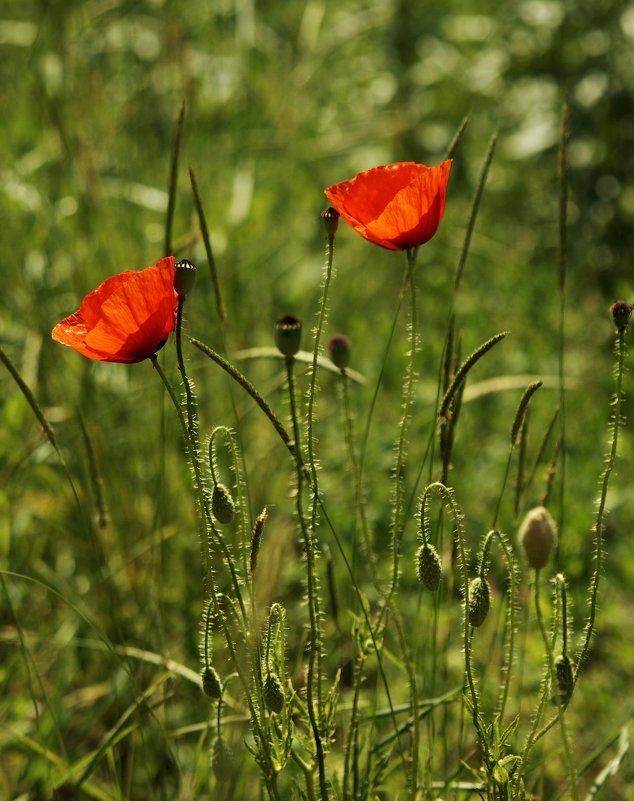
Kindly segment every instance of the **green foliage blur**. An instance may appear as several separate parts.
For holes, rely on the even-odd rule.
[[[581,629],[596,489],[606,445],[612,378],[613,327],[607,309],[618,296],[633,302],[634,202],[634,3],[614,0],[592,2],[427,0],[190,0],[4,0],[0,5],[0,220],[0,342],[52,422],[67,466],[66,473],[15,383],[0,365],[0,568],[29,578],[4,575],[0,595],[0,799],[45,786],[50,765],[19,739],[27,735],[76,761],[91,750],[142,688],[151,668],[119,658],[105,643],[136,646],[197,668],[196,653],[202,591],[191,484],[176,420],[151,365],[98,365],[51,341],[51,327],[79,307],[82,297],[112,273],[153,265],[164,253],[170,157],[180,108],[185,110],[172,250],[198,264],[198,281],[186,313],[187,332],[230,356],[283,415],[282,369],[275,360],[241,358],[241,352],[273,345],[273,321],[289,312],[303,319],[307,351],[319,296],[324,253],[323,188],[375,165],[402,160],[440,163],[466,117],[468,122],[455,150],[446,214],[438,234],[418,255],[422,351],[410,451],[412,494],[432,426],[438,370],[451,308],[453,278],[481,165],[493,135],[497,143],[455,309],[464,357],[497,331],[512,332],[469,378],[472,397],[462,411],[451,478],[474,539],[488,526],[502,481],[514,409],[527,382],[546,380],[531,409],[530,449],[533,456],[559,402],[559,200],[558,151],[563,103],[570,115],[565,377],[567,456],[561,563],[576,590],[576,632]],[[352,367],[366,377],[355,398],[359,434],[364,429],[376,380],[385,366],[380,397],[394,401],[376,410],[364,458],[374,530],[387,532],[389,487],[405,350],[405,315],[399,317],[394,345],[384,358],[405,272],[405,258],[369,245],[341,223],[337,237],[336,276],[326,334],[342,332],[354,343]],[[609,499],[608,555],[599,613],[599,634],[582,684],[589,688],[583,707],[570,710],[584,755],[600,748],[631,719],[634,627],[631,613],[634,561],[629,536],[634,524],[633,437],[626,426]],[[188,363],[197,388],[203,434],[214,424],[239,425],[253,517],[267,504],[276,516],[264,604],[283,592],[298,599],[301,569],[288,494],[290,470],[270,471],[287,457],[251,402],[201,354],[188,346]],[[318,402],[318,435],[334,523],[350,530],[347,487],[338,471],[345,458],[335,377],[324,372]],[[142,744],[148,763],[120,797],[172,798],[176,769],[159,748]],[[228,318],[220,323],[189,182],[188,168],[195,173],[209,228]],[[197,688],[187,686],[172,703],[170,727],[204,721]],[[613,781],[610,798],[626,801],[634,790],[634,770],[626,765]],[[510,494],[503,507],[503,526],[512,537],[515,524]],[[160,354],[165,369],[177,381],[172,342]],[[627,378],[625,413],[631,430],[633,386]],[[107,524],[100,527],[96,499],[101,491]],[[90,448],[100,475],[91,476]],[[414,585],[412,563],[402,579]]]

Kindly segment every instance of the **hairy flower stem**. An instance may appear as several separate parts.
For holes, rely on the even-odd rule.
[[[480,557],[478,574],[484,581],[487,568],[489,550],[494,538],[496,538],[504,554],[509,578],[509,594],[507,618],[508,638],[504,663],[502,667],[503,680],[500,690],[496,713],[502,723],[504,716],[510,688],[510,683],[515,654],[516,616],[516,598],[518,579],[518,570],[516,561],[513,555],[513,551],[505,536],[498,529],[492,529],[487,534],[484,540]]]
[[[599,583],[603,565],[603,535],[605,522],[604,517],[608,488],[617,453],[618,439],[621,423],[621,414],[623,399],[623,377],[625,369],[625,360],[627,348],[625,341],[625,329],[621,328],[617,333],[615,347],[616,363],[615,367],[616,379],[616,386],[613,400],[612,429],[611,447],[607,459],[601,481],[601,488],[594,528],[595,548],[595,567],[590,586],[590,601],[589,612],[586,625],[584,642],[576,661],[573,688],[576,683],[589,651],[595,623]]]
[[[415,380],[415,370],[416,356],[418,349],[417,314],[416,292],[414,274],[417,249],[407,249],[408,277],[411,304],[410,315],[409,337],[410,351],[403,393],[403,413],[400,425],[400,432],[397,447],[394,478],[394,492],[390,547],[393,559],[391,582],[388,594],[388,601],[392,598],[398,583],[400,543],[403,527],[401,520],[403,508],[403,474],[406,455],[406,439],[411,413]]]
[[[345,438],[348,450],[348,456],[354,482],[355,507],[358,511],[366,558],[374,586],[381,595],[380,583],[374,555],[366,509],[366,500],[364,494],[360,466],[355,447],[354,438],[353,422],[350,401],[349,382],[345,369],[342,369],[340,382],[343,401],[344,425]]]
[[[315,453],[314,424],[314,407],[317,388],[317,369],[321,338],[327,315],[327,304],[330,285],[333,272],[335,233],[329,233],[327,237],[325,274],[324,279],[317,325],[314,330],[314,338],[311,371],[307,399],[307,444],[308,466],[311,478],[310,483],[312,494],[309,528],[314,561],[315,557],[315,548],[313,539],[317,526],[317,520],[319,492],[317,462]],[[321,675],[322,651],[320,642],[316,653],[317,695],[318,719],[322,721],[324,708],[322,694]],[[318,625],[320,625],[319,601],[317,589],[315,586],[315,605]],[[299,444],[297,444],[297,452],[299,455]]]
[[[182,430],[185,444],[195,477],[194,485],[201,528],[206,533],[201,546],[206,567],[205,574],[205,590],[211,601],[214,613],[222,628],[231,660],[240,679],[251,715],[254,733],[261,748],[267,768],[263,773],[269,794],[276,801],[280,801],[275,781],[275,767],[268,740],[264,733],[251,695],[249,678],[244,670],[243,661],[239,658],[226,617],[221,608],[211,569],[211,555],[209,551],[209,537],[207,529],[209,518],[204,493],[200,460],[193,455],[191,441],[188,435],[188,426],[179,401],[174,390],[161,367],[154,353],[150,358],[166,389],[176,411]]]
[[[307,696],[307,711],[315,745],[315,753],[318,767],[321,801],[328,801],[329,797],[325,771],[325,760],[318,719],[321,712],[320,708],[315,712],[314,694],[315,681],[319,682],[321,678],[316,672],[317,655],[321,648],[321,639],[318,596],[315,568],[315,557],[312,531],[306,520],[303,504],[304,472],[300,458],[296,459],[296,479],[297,483],[296,502],[296,511],[303,540],[303,544],[306,561],[310,640],[309,645],[309,656],[306,688]],[[294,448],[298,456],[301,451],[300,428],[296,402],[294,377],[293,373],[294,361],[293,357],[287,357],[286,366],[289,398],[294,437]]]
[[[207,516],[205,512],[206,506],[202,469],[199,458],[195,455],[188,425],[180,403],[173,388],[161,366],[155,353],[150,358],[155,369],[162,381],[175,408],[182,431],[187,454],[194,473],[194,487],[201,526],[204,536],[204,540],[201,544],[201,550],[205,567],[204,574],[205,594],[210,597],[215,596],[216,591],[213,579],[211,552],[210,548],[211,538],[208,529]]]
[[[181,295],[178,300],[176,330],[176,347],[178,367],[185,390],[187,415],[187,437],[189,441],[189,450],[196,483],[200,485],[203,504],[202,508],[206,521],[206,530],[208,538],[212,536],[219,544],[223,557],[231,576],[232,584],[235,594],[240,606],[243,622],[247,626],[247,614],[233,558],[222,534],[214,522],[210,508],[209,496],[204,479],[200,454],[196,402],[190,381],[187,375],[182,350],[182,315],[184,299]]]
[[[540,570],[536,568],[534,579],[534,597],[535,611],[546,652],[548,675],[550,682],[550,688],[557,705],[557,714],[560,726],[572,797],[573,801],[578,801],[578,794],[576,770],[565,719],[565,704],[560,700],[557,685],[552,645],[549,639],[544,622],[540,604],[539,589],[540,584],[539,579]],[[544,697],[548,694],[549,683],[547,679],[544,683]]]

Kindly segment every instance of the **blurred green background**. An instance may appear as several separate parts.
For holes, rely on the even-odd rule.
[[[71,603],[95,621],[109,641],[172,656],[196,669],[196,641],[202,591],[189,477],[176,424],[152,367],[94,364],[50,341],[50,328],[77,307],[84,295],[113,272],[152,264],[163,255],[170,153],[180,107],[186,108],[173,238],[177,254],[199,263],[199,280],[186,317],[191,334],[230,354],[272,344],[272,321],[290,311],[304,320],[307,339],[318,303],[323,262],[323,188],[377,164],[405,160],[441,162],[465,116],[469,120],[455,153],[444,221],[436,238],[418,255],[422,351],[408,486],[412,491],[433,418],[437,371],[452,301],[452,281],[478,176],[491,136],[499,138],[455,309],[465,355],[498,330],[512,332],[475,371],[471,381],[519,376],[513,391],[475,397],[462,411],[451,478],[474,541],[489,524],[504,470],[511,420],[522,388],[533,376],[547,379],[532,407],[532,456],[558,403],[558,144],[562,103],[570,108],[569,244],[566,330],[567,474],[562,562],[574,591],[578,632],[588,577],[593,504],[606,444],[612,373],[610,303],[619,296],[632,301],[634,186],[634,4],[623,0],[492,2],[389,0],[122,2],[116,0],[0,2],[0,170],[0,342],[52,421],[79,494],[79,504],[24,398],[3,367],[0,401],[0,565],[54,587],[62,597],[24,579],[5,577],[0,608],[0,797],[14,798],[49,776],[50,766],[17,738],[24,734],[79,759],[120,713],[129,689],[119,660],[81,644],[97,636]],[[581,708],[570,709],[586,757],[632,716],[634,564],[630,535],[634,521],[632,435],[626,430],[609,499],[608,555],[598,631]],[[284,453],[251,405],[203,355],[190,348],[189,365],[198,388],[203,434],[214,424],[234,425],[236,407],[249,473],[249,499],[254,515],[267,503],[272,509],[271,579],[262,601],[275,599],[277,574],[292,595],[299,573]],[[368,378],[354,398],[362,431],[395,313],[406,260],[369,245],[342,224],[337,239],[335,279],[327,335],[339,330],[353,339],[353,366]],[[405,315],[400,316],[368,445],[366,473],[375,530],[387,529],[390,472],[403,366]],[[350,488],[338,470],[344,458],[334,377],[323,376],[318,413],[324,481],[337,525],[350,532]],[[189,185],[188,166],[196,171],[228,313],[224,327],[219,322]],[[240,364],[282,414],[280,363],[259,361]],[[133,789],[151,798],[174,798],[157,749]],[[100,472],[110,524],[97,526],[80,410]],[[201,720],[196,689],[173,705],[183,725]],[[613,799],[631,799],[634,773],[630,765],[614,783]],[[511,496],[503,507],[503,529],[513,533]],[[171,342],[164,357],[167,371],[176,376]],[[16,623],[29,640],[19,645]]]

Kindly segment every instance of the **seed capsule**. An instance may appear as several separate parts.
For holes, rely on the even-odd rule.
[[[302,325],[301,321],[293,315],[286,315],[275,322],[275,339],[277,347],[282,354],[287,357],[293,357],[300,349]]]

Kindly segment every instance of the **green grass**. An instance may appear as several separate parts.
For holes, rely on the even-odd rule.
[[[306,573],[293,488],[298,476],[288,451],[252,398],[186,338],[191,335],[230,358],[292,432],[282,358],[243,358],[241,351],[273,347],[275,320],[290,311],[303,320],[307,362],[295,370],[300,412],[311,385],[312,328],[318,317],[324,259],[323,188],[371,166],[398,160],[440,163],[467,114],[469,120],[456,146],[445,217],[437,236],[420,250],[416,269],[420,345],[403,481],[403,520],[399,588],[387,607],[379,588],[389,586],[394,456],[406,370],[408,295],[396,312],[407,265],[404,256],[374,247],[340,224],[323,342],[338,331],[352,339],[352,368],[366,379],[347,385],[356,455],[362,460],[366,515],[380,579],[377,590],[365,558],[340,377],[334,369],[317,371],[314,432],[321,498],[315,530],[323,647],[321,704],[338,676],[338,703],[322,726],[329,798],[342,798],[344,777],[355,798],[410,798],[411,733],[398,731],[419,708],[419,798],[477,798],[482,759],[463,688],[462,573],[451,567],[454,518],[431,501],[431,531],[446,569],[438,597],[420,589],[414,563],[420,495],[441,471],[435,418],[449,317],[455,312],[456,365],[497,332],[510,331],[468,374],[447,479],[462,512],[472,578],[481,541],[495,519],[515,553],[518,517],[541,500],[562,421],[558,419],[517,516],[514,507],[519,444],[502,494],[514,416],[525,386],[542,378],[527,414],[526,461],[531,468],[559,403],[559,123],[564,100],[570,108],[568,239],[565,334],[565,485],[559,457],[549,508],[562,523],[558,568],[565,573],[571,610],[570,655],[580,646],[593,567],[592,535],[613,390],[613,328],[607,309],[616,296],[631,300],[632,208],[632,5],[607,1],[579,10],[555,3],[495,4],[386,2],[292,2],[252,8],[250,3],[60,2],[6,3],[0,10],[3,122],[0,345],[31,394],[3,366],[0,405],[0,798],[209,799],[268,797],[255,760],[250,711],[218,617],[213,618],[213,664],[227,687],[221,708],[200,691],[200,626],[205,600],[194,489],[177,416],[150,362],[130,366],[93,363],[49,340],[52,325],[77,308],[84,294],[113,273],[154,263],[163,255],[172,148],[181,104],[185,109],[172,232],[173,251],[199,264],[197,285],[185,308],[184,362],[197,394],[202,443],[218,424],[234,429],[244,484],[237,522],[222,529],[242,579],[248,634],[230,611],[231,575],[217,554],[216,579],[246,682],[274,758],[287,763],[277,781],[281,798],[320,797],[320,780],[306,702],[307,636]],[[572,756],[566,759],[559,722],[538,743],[526,762],[526,787],[537,799],[565,798],[572,758],[582,799],[619,750],[619,735],[631,721],[634,625],[628,612],[633,602],[631,377],[625,372],[624,426],[607,498],[606,549],[597,608],[597,633],[564,719]],[[517,612],[517,659],[512,672],[505,725],[519,712],[519,729],[509,733],[508,754],[522,752],[546,665],[543,640],[535,617],[530,572],[521,562]],[[491,544],[492,611],[472,639],[473,672],[485,724],[490,726],[500,690],[507,572],[503,552]],[[274,602],[286,610],[284,661],[280,629],[272,628],[275,670],[287,676],[285,711],[279,716],[261,712],[268,614]],[[458,293],[452,287],[489,141],[498,140],[481,199]],[[221,322],[187,168],[194,170],[226,310]],[[634,785],[628,754],[598,796],[628,801]],[[255,516],[269,508],[253,585],[243,573]],[[551,598],[552,561],[542,577],[540,601],[547,624],[561,612]],[[218,439],[218,476],[236,493],[231,455],[223,438]],[[171,383],[182,392],[172,339],[158,357]],[[43,431],[39,413],[50,423],[59,453]],[[304,492],[302,512],[311,525],[310,493]]]

